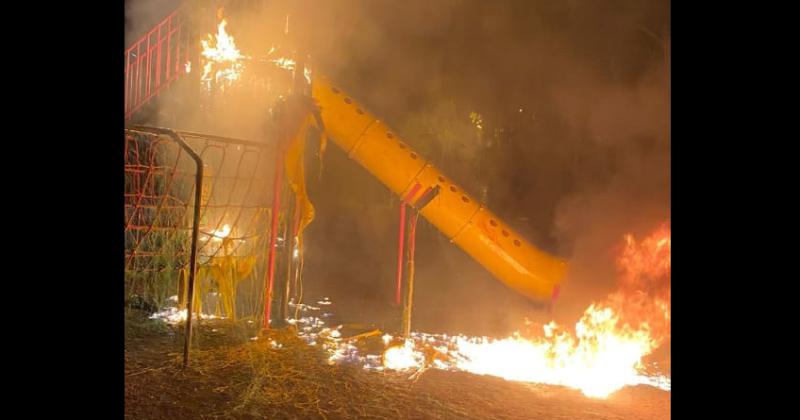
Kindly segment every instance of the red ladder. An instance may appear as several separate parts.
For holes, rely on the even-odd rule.
[[[183,30],[186,22],[186,15],[180,6],[154,27],[125,51],[125,119],[129,121],[135,113],[170,86],[172,82],[187,73],[186,65],[189,61],[190,41],[188,30]]]

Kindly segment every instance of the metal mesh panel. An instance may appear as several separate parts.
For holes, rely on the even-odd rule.
[[[271,178],[274,168],[274,156],[270,147],[265,144],[188,132],[176,132],[202,159],[204,167],[198,246],[198,263],[194,310],[234,318],[257,316],[263,308],[263,274],[266,262],[271,200]],[[161,307],[172,297],[182,304],[191,247],[192,225],[196,171],[196,164],[173,138],[142,128],[125,130],[125,276],[127,297],[139,296]]]

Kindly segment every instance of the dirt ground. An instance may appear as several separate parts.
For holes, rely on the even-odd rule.
[[[159,321],[150,320],[140,314],[129,314],[126,321],[125,372],[125,416],[131,419],[297,419],[314,418],[333,419],[356,418],[407,419],[666,419],[670,417],[670,392],[647,386],[627,387],[603,400],[588,399],[578,391],[563,387],[512,382],[493,377],[431,369],[426,371],[416,380],[410,380],[408,373],[386,372],[370,372],[354,365],[329,365],[323,353],[299,340],[291,331],[274,331],[271,336],[252,341],[253,326],[222,321],[204,321],[196,329],[197,341],[192,349],[190,367],[181,369],[182,332]]]

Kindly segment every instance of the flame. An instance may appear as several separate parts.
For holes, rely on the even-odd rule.
[[[202,237],[201,240],[220,241],[225,240],[230,234],[232,230],[229,224],[224,224],[221,229],[217,229],[210,233],[204,232],[202,233],[207,236]]]
[[[268,60],[280,68],[291,71],[295,71],[294,70],[296,66],[296,61],[292,59],[284,57],[277,58]],[[307,82],[311,84],[311,72],[307,64],[304,67],[304,76]],[[272,46],[267,55],[271,54],[276,50]]]
[[[219,22],[216,35],[208,34],[206,39],[201,41],[202,51],[201,50],[203,72],[201,79],[206,89],[210,90],[212,85],[217,86],[222,90],[241,81],[244,68],[244,61],[250,61],[252,57],[243,55],[237,47],[233,37],[227,31],[227,20],[223,17],[222,8],[217,13]],[[269,58],[277,50],[273,45],[264,58],[257,59],[258,62],[267,62],[273,64],[282,69],[294,71],[296,67],[296,61],[287,57]],[[304,69],[304,76],[307,82],[311,84],[311,69],[305,64]],[[191,71],[191,65],[187,64],[187,72]]]
[[[456,368],[474,373],[493,375],[512,380],[562,385],[580,389],[586,396],[604,398],[624,386],[643,382],[639,369],[642,357],[652,352],[661,343],[652,337],[647,327],[632,328],[626,324],[621,325],[619,315],[610,307],[592,304],[575,326],[574,335],[567,331],[555,332],[559,328],[552,322],[544,327],[544,337],[524,338],[518,335],[498,340],[484,339],[456,338],[455,346],[461,358],[456,361]]]
[[[523,337],[518,333],[503,339],[460,336],[452,337],[413,333],[414,340],[406,340],[400,345],[390,346],[383,355],[383,368],[398,370],[424,369],[430,365],[444,369],[465,371],[477,374],[497,376],[509,380],[560,385],[578,389],[589,397],[604,398],[627,385],[644,384],[653,384],[654,379],[640,373],[642,357],[653,351],[662,342],[650,334],[650,330],[645,326],[633,328],[626,324],[620,325],[620,318],[612,308],[593,304],[586,311],[575,327],[575,334],[561,330],[557,324],[550,322],[543,327],[544,336],[532,338]],[[445,356],[445,360],[425,358],[431,349]]]
[[[226,224],[220,229],[215,231],[214,234],[214,239],[220,240],[221,239],[228,237],[231,231],[230,225]]]
[[[216,259],[220,257],[217,253],[222,252],[223,257],[231,256],[234,250],[233,247],[234,243],[242,239],[229,238],[232,232],[231,226],[225,223],[220,229],[212,230],[205,230],[202,226],[201,229],[202,236],[198,238],[210,246],[203,246],[200,250],[201,264],[209,264],[213,265],[220,262],[215,262]]]
[[[290,70],[294,70],[296,62],[292,59],[284,57],[279,57],[281,58],[271,59],[270,62],[283,69]]]
[[[415,350],[414,340],[404,340],[402,344],[391,346],[383,353],[383,364],[387,369],[402,370],[421,367],[424,358],[421,353]]]
[[[246,57],[240,53],[239,49],[235,45],[234,38],[226,32],[227,21],[220,16],[221,20],[217,28],[217,33],[213,37],[210,33],[205,40],[201,40],[202,51],[201,54],[204,59],[202,80],[208,89],[213,81],[223,88],[240,79],[243,68],[242,60]]]
[[[607,298],[628,322],[648,325],[654,336],[664,339],[670,337],[670,308],[671,286],[670,280],[671,262],[671,234],[669,225],[665,223],[649,236],[638,243],[631,234],[625,236],[625,245],[616,261],[622,275],[619,290]]]
[[[176,307],[168,307],[161,311],[151,314],[150,319],[160,319],[172,325],[174,325],[185,322],[187,319],[187,309],[178,310]],[[205,320],[224,319],[227,317],[218,316],[211,314],[199,313],[199,318]]]
[[[482,116],[479,114],[475,112],[471,112],[469,116],[471,121],[478,131],[482,131],[483,129],[483,123]]]
[[[638,244],[631,234],[625,235],[625,246],[617,260],[617,265],[624,271],[623,280],[623,287],[634,288],[645,286],[651,286],[668,274],[671,268],[671,248],[670,229],[668,225],[664,224],[655,232]]]

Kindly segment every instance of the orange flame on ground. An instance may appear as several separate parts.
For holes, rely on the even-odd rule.
[[[652,382],[640,373],[643,357],[651,353],[669,337],[669,287],[671,241],[669,227],[665,225],[639,243],[630,235],[625,235],[625,246],[617,260],[622,276],[621,288],[602,302],[592,304],[576,324],[574,333],[562,330],[554,321],[543,326],[544,336],[528,338],[516,334],[504,339],[479,338],[459,336],[446,338],[445,343],[435,350],[449,357],[450,363],[434,362],[437,366],[502,377],[511,380],[563,385],[579,389],[587,396],[604,398],[625,386]],[[411,346],[408,341],[402,346],[391,347],[384,355],[383,366],[389,369],[400,370],[425,367],[423,352],[417,349],[431,339],[423,336],[421,346]]]

